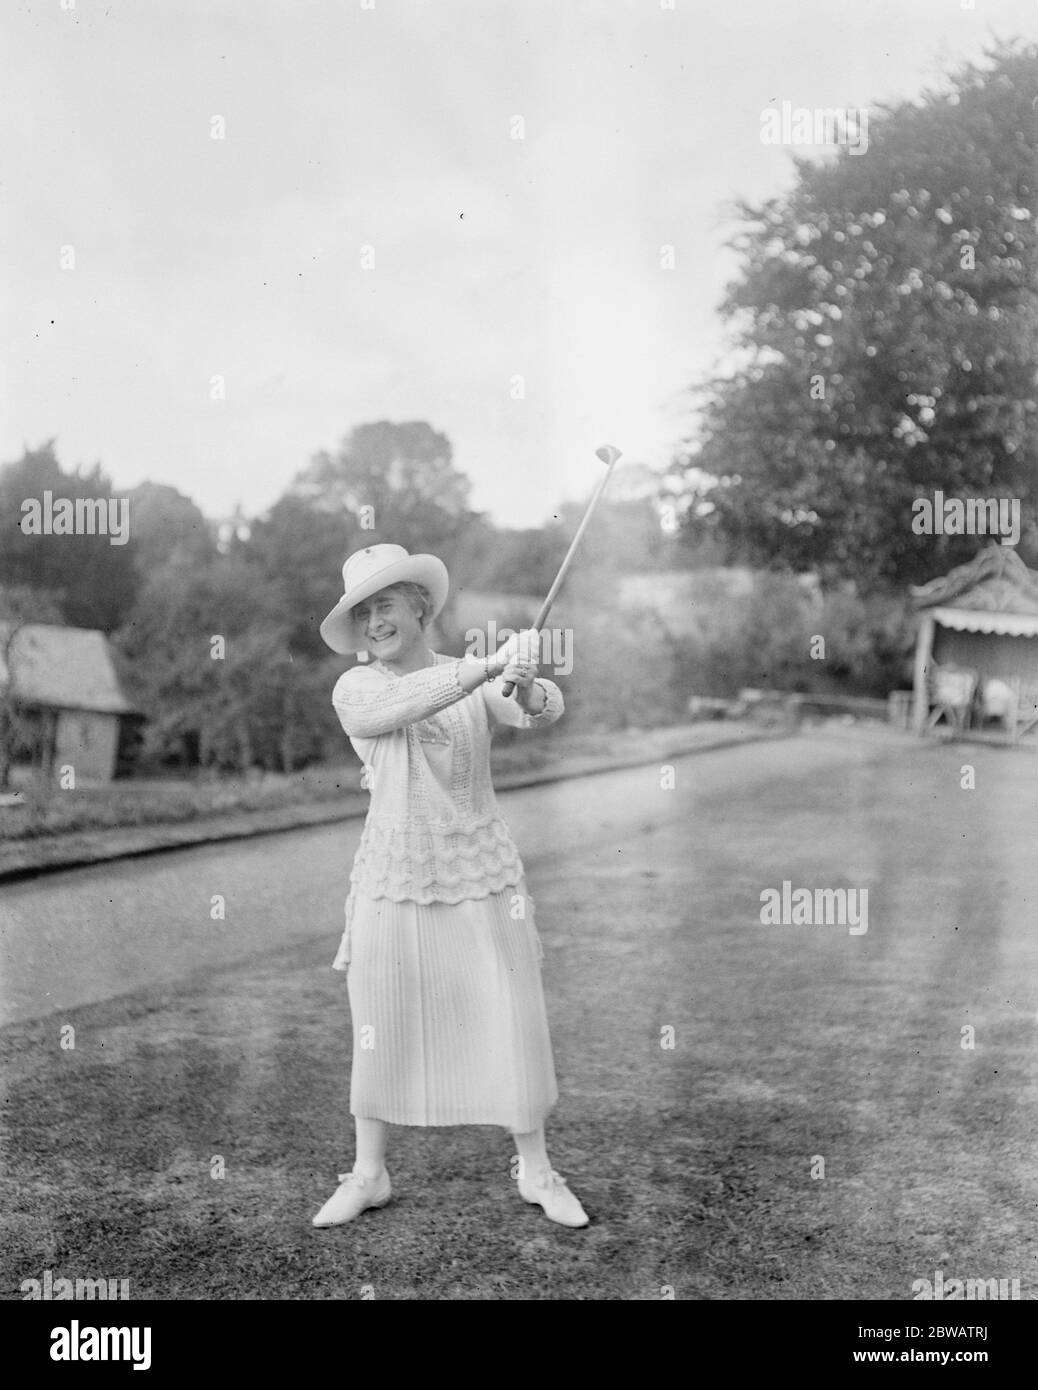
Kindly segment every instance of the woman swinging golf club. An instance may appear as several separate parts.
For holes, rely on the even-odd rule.
[[[391,1200],[386,1160],[387,1125],[496,1125],[512,1132],[519,1157],[518,1193],[563,1226],[585,1226],[589,1218],[548,1159],[543,1124],[558,1095],[540,975],[540,945],[520,856],[496,804],[489,768],[490,734],[496,724],[531,729],[556,722],[564,710],[558,686],[537,676],[538,632],[520,632],[486,657],[454,659],[430,651],[424,630],[445,604],[449,582],[444,563],[430,555],[411,555],[399,545],[376,544],[352,554],[343,566],[344,596],[320,626],[323,639],[340,654],[367,650],[373,661],[347,671],[336,683],[332,704],[367,773],[371,803],[352,871],[345,930],[334,967],[346,971],[354,1038],[350,1107],[356,1130],[355,1165],[314,1218],[315,1226],[338,1225]],[[515,699],[505,696],[504,683],[515,683]]]

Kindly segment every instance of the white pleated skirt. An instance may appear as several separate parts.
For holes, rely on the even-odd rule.
[[[541,1127],[558,1094],[541,978],[541,947],[524,882],[489,896],[456,904],[399,902],[356,895],[351,905],[348,947],[338,958],[346,967],[354,1037],[350,1108],[352,1115],[417,1126],[492,1124],[520,1133]],[[525,907],[525,917],[514,917],[517,903]]]

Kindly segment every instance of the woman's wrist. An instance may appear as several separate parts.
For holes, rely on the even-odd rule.
[[[466,674],[465,686],[469,689],[485,682],[490,683],[497,679],[502,673],[505,667],[497,658],[496,654],[492,653],[483,657],[478,657],[472,654],[466,654],[460,661],[460,665]]]
[[[517,687],[516,697],[524,711],[535,716],[541,714],[547,706],[548,700],[547,688],[536,677],[525,691]],[[538,701],[538,692],[540,697]]]
[[[470,654],[466,655],[458,661],[459,683],[466,692],[471,692],[486,681],[492,678],[488,672],[486,658],[480,658]]]

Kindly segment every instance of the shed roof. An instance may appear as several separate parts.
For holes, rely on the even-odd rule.
[[[971,561],[924,585],[912,587],[911,592],[916,607],[921,610],[939,607],[992,613],[1038,615],[1038,574],[1027,567],[1012,548],[995,544],[984,548]]]
[[[21,702],[53,708],[76,709],[115,714],[132,713],[134,709],[121,690],[106,636],[102,631],[33,623],[23,625],[11,636],[14,624],[0,621],[0,689],[5,689],[13,673],[13,691]],[[4,657],[10,639],[9,672]]]
[[[933,618],[939,625],[955,630],[991,634],[1032,637],[1038,636],[1038,614],[1023,614],[964,609],[940,606],[930,610]]]

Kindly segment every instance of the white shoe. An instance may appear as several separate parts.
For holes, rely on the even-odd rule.
[[[384,1207],[391,1198],[391,1186],[388,1172],[384,1169],[378,1179],[369,1179],[356,1170],[347,1174],[340,1174],[340,1185],[313,1219],[313,1225],[319,1227],[341,1224],[352,1220],[368,1207]]]
[[[555,1222],[571,1227],[582,1227],[589,1224],[589,1219],[578,1200],[558,1173],[545,1167],[532,1179],[519,1178],[518,1183],[519,1192],[524,1201],[541,1205],[548,1217]]]

